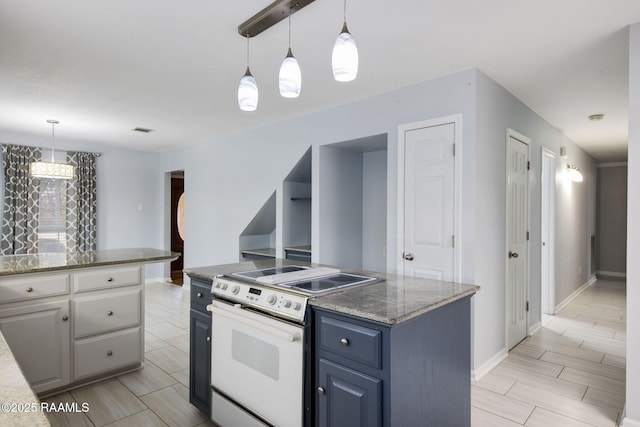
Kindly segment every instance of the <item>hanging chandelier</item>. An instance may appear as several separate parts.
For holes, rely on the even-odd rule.
[[[46,122],[52,125],[51,162],[38,161],[30,163],[30,176],[38,178],[59,179],[73,179],[75,176],[75,169],[73,166],[66,163],[56,163],[54,157],[55,125],[60,123],[59,121],[50,119]]]
[[[300,95],[301,87],[301,69],[291,50],[291,15],[314,1],[315,0],[277,0],[247,20],[238,27],[239,34],[246,38],[254,37],[287,17],[289,21],[289,44],[287,54],[281,65],[279,75],[279,89],[281,96],[288,98],[295,98]],[[332,51],[332,68],[335,81],[346,82],[356,79],[358,71],[358,52],[355,40],[347,28],[346,11],[346,0],[344,0],[344,18],[341,32],[337,38]],[[241,111],[254,111],[257,107],[257,85],[249,69],[247,57],[247,68],[241,81],[238,93],[238,101]]]

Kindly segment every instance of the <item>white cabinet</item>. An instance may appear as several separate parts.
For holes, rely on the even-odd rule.
[[[0,329],[31,387],[36,393],[64,386],[70,383],[70,337],[69,300],[65,299],[47,300],[43,302],[30,302],[12,306],[0,305]]]
[[[73,301],[74,323],[74,338],[80,338],[96,334],[140,325],[141,319],[141,309],[142,289],[138,285],[112,291],[97,291],[81,296],[76,296]]]
[[[141,366],[144,355],[144,342],[143,323],[144,313],[143,266],[117,266],[64,270],[68,273],[42,273],[0,277],[0,329],[28,381],[36,393],[77,385],[88,380],[114,374]]]
[[[140,364],[142,354],[140,345],[142,336],[140,327],[136,327],[107,334],[100,335],[86,339],[74,341],[74,379],[77,380],[94,376],[98,374],[111,371],[129,366]]]

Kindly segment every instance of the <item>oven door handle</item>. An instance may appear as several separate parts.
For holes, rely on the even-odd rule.
[[[300,334],[296,333],[290,333],[274,327],[270,326],[236,313],[231,312],[227,310],[219,308],[214,302],[206,307],[207,310],[215,315],[223,316],[268,333],[289,342],[294,342],[300,339]],[[239,308],[235,308],[235,310],[242,310]]]

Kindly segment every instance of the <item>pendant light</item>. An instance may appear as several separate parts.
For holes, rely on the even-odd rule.
[[[54,155],[55,125],[60,123],[56,120],[47,120],[52,126],[51,160],[51,162],[47,162],[39,161],[30,163],[30,175],[37,178],[60,179],[73,179],[75,176],[75,168],[71,165],[64,163],[56,163],[54,159]]]
[[[247,34],[247,67],[244,75],[241,79],[238,90],[238,103],[241,110],[246,111],[255,111],[258,103],[258,89],[256,81],[250,72],[249,61],[249,42],[250,36]]]
[[[287,54],[281,65],[279,73],[279,90],[282,97],[289,98],[295,98],[299,96],[301,89],[301,71],[298,63],[295,57],[293,56],[291,48],[291,9],[289,12],[289,45]]]
[[[334,79],[340,82],[347,82],[355,79],[358,71],[358,53],[355,40],[348,30],[346,19],[346,0],[344,2],[344,22],[341,32],[338,36],[334,45],[332,55],[332,64]]]

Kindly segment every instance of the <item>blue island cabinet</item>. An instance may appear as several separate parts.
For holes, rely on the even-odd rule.
[[[383,323],[314,306],[316,412],[315,423],[321,427],[381,427],[450,426],[461,427],[470,425],[470,297],[466,297],[394,324]]]
[[[190,402],[201,411],[210,419],[211,391],[210,383],[211,363],[211,313],[206,310],[206,306],[211,303],[211,293],[212,281],[195,278],[191,278],[190,332],[190,354],[189,387]]]

